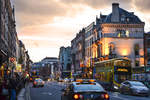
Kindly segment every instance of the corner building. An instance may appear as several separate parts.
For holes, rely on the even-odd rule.
[[[120,8],[118,3],[113,3],[112,6],[112,13],[108,15],[107,15],[105,19],[103,19],[104,22],[100,24],[101,30],[97,31],[99,39],[96,44],[99,44],[97,45],[100,51],[96,51],[101,55],[97,58],[107,59],[118,58],[124,57],[130,59],[132,62],[132,67],[135,67],[144,66],[144,48],[143,43],[144,31],[144,27],[145,23],[140,20],[133,12],[129,12],[121,8]]]

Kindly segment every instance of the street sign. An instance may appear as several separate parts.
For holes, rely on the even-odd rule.
[[[10,57],[10,60],[12,63],[16,61],[16,58],[12,57]]]

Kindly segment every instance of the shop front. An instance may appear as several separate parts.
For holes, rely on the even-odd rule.
[[[8,58],[6,53],[2,50],[0,50],[0,83],[5,79],[7,78],[7,73],[8,65],[7,67],[8,63]]]

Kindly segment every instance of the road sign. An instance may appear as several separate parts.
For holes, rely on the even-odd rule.
[[[16,58],[12,57],[10,57],[10,60],[12,63],[16,61]]]

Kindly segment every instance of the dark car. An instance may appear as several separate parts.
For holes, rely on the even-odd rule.
[[[86,82],[82,81],[80,82],[73,82],[66,87],[66,88],[62,90],[63,94],[62,92],[61,100],[109,100],[109,96],[106,91],[105,91],[101,85],[96,82]]]
[[[121,82],[120,91],[122,93],[127,93],[133,95],[138,95],[149,96],[149,90],[142,82],[136,81],[126,81],[122,83]]]

